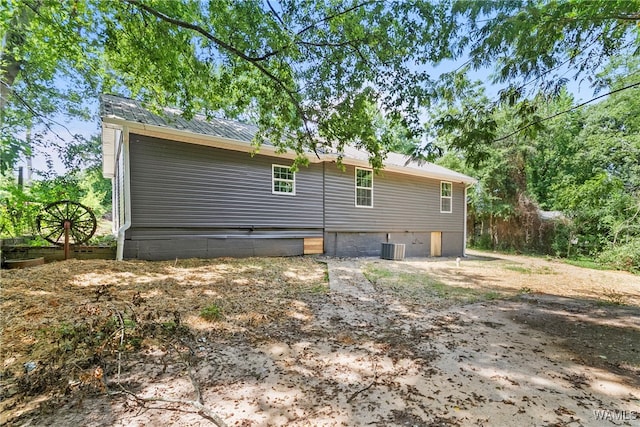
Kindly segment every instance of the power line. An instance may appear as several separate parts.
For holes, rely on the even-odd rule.
[[[554,118],[572,111],[582,107],[592,102],[607,96],[613,94],[629,89],[636,87],[640,87],[640,81],[611,91],[602,95],[600,95],[582,103],[565,110],[559,112],[547,117],[537,120],[526,125],[506,135],[496,139],[492,141],[492,143],[499,142],[504,140],[518,133],[531,127]]]

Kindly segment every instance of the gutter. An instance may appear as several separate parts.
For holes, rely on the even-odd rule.
[[[129,150],[129,131],[127,127],[123,127],[123,139],[122,148],[123,152],[119,153],[123,156],[124,189],[123,194],[123,199],[120,203],[124,203],[124,212],[125,222],[121,225],[117,231],[117,237],[116,260],[121,262],[123,259],[125,232],[131,227],[132,221],[131,223],[130,184]]]

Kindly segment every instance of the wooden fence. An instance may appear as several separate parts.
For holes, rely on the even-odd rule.
[[[29,259],[43,257],[46,262],[58,261],[64,259],[64,249],[60,246],[37,246],[15,245],[3,245],[1,249],[2,251],[2,259],[3,265],[5,260]],[[70,257],[74,259],[115,259],[116,253],[116,248],[111,246],[72,246],[70,252]]]

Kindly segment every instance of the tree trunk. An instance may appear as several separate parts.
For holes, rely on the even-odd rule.
[[[33,16],[33,10],[22,4],[20,12],[15,14],[12,19],[7,32],[4,34],[0,48],[0,124],[3,122],[2,117],[14,83],[22,68],[22,61],[15,57],[14,50],[24,44],[25,40],[24,28]],[[35,2],[34,8],[39,7],[39,2]]]

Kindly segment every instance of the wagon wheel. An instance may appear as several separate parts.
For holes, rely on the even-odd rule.
[[[96,230],[97,226],[96,218],[91,209],[79,203],[66,200],[52,203],[44,207],[42,211],[37,218],[36,223],[39,234],[45,239],[50,242],[57,245],[64,245],[67,239],[69,244],[79,245],[86,242],[92,237]],[[68,229],[68,233],[65,233],[65,229]]]

